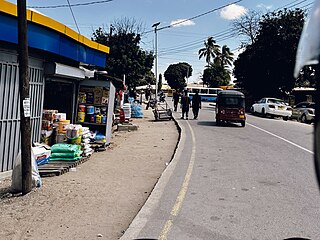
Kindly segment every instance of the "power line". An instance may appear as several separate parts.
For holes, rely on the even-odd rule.
[[[213,35],[215,38],[216,42],[221,42],[229,39],[235,36],[235,34],[231,28],[223,31],[219,34],[215,34]],[[182,51],[191,50],[190,46],[194,46],[198,44],[198,42],[197,40],[194,44],[192,41],[192,43],[180,46],[170,49],[170,48],[167,50],[162,52],[162,54],[167,54],[172,55],[170,54],[178,53]],[[292,2],[288,4],[287,4],[280,8],[283,8],[290,5],[289,9],[297,5],[307,1],[308,0],[296,0]],[[308,3],[308,4],[300,8],[304,8],[312,4],[313,3]]]
[[[193,17],[191,17],[187,19],[182,20],[173,24],[158,28],[157,31],[164,29],[173,27],[174,26],[178,25],[191,20],[198,18],[213,12],[217,11],[233,4],[239,3],[240,2],[244,0],[238,0],[236,1],[235,1],[231,3],[226,4],[217,8],[213,9],[201,14],[199,14]],[[146,34],[155,31],[153,30],[149,30],[151,31],[147,31]]]
[[[204,38],[202,38],[198,40],[197,40],[184,44],[169,48],[166,48],[162,49],[162,52],[166,52],[178,50],[183,50],[185,48],[190,47],[196,45],[202,44],[208,37]],[[233,31],[231,30],[226,30],[213,34],[214,38],[217,41],[221,41],[217,39],[221,38],[220,39],[224,37],[234,35]]]
[[[90,5],[97,4],[107,3],[112,1],[114,0],[102,0],[100,1],[95,1],[84,3],[70,4],[72,5],[68,4],[60,5],[44,6],[28,6],[28,8],[40,9],[59,8],[63,8],[71,6],[71,7],[84,6]]]
[[[67,0],[69,7],[70,10],[74,21],[76,26],[78,30],[79,35],[80,33],[80,29],[79,28],[75,17],[71,6],[69,0]]]
[[[284,5],[283,6],[276,9],[274,10],[280,10],[278,9],[284,8],[299,1],[302,1],[300,0],[296,0],[294,1]]]
[[[276,9],[277,10],[284,8],[292,8],[307,1],[308,0],[296,0],[292,2],[285,5],[281,7]]]

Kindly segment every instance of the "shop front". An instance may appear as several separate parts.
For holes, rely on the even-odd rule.
[[[31,110],[32,142],[39,142],[45,138],[52,140],[51,144],[59,142],[67,143],[71,138],[75,141],[75,136],[81,132],[71,135],[78,131],[72,131],[78,128],[79,91],[82,83],[89,79],[94,81],[95,77],[89,73],[94,71],[85,71],[81,65],[89,65],[93,68],[102,69],[106,66],[106,56],[109,52],[109,48],[89,40],[63,25],[51,19],[28,10],[29,71]],[[19,66],[17,56],[17,24],[16,5],[8,2],[2,2],[0,10],[0,52],[0,173],[13,169],[15,158],[20,150],[20,121],[19,98]],[[100,125],[89,122],[88,126],[84,126],[88,136],[92,128],[95,133]],[[108,134],[107,118],[105,121],[104,135]],[[112,90],[112,83],[108,81],[107,87]],[[43,131],[52,131],[51,135]],[[110,105],[113,100],[108,98]],[[66,137],[58,136],[64,133]],[[69,131],[65,128],[70,125]],[[112,91],[108,91],[111,97]],[[104,112],[110,117],[110,113]],[[107,136],[104,142],[107,143]]]

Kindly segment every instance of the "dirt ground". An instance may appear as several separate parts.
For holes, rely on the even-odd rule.
[[[9,188],[11,184],[11,179],[0,179],[0,239],[8,240],[28,239],[32,240],[43,239],[108,239],[112,240],[120,238],[140,209],[148,197],[161,174],[172,157],[179,137],[179,133],[174,121],[154,121],[151,110],[144,111],[145,116],[141,119],[133,119],[132,123],[139,126],[138,131],[126,132],[115,132],[110,146],[107,151],[95,153],[88,161],[78,166],[75,170],[56,177],[42,178],[43,186],[24,196],[16,196],[9,193]]]

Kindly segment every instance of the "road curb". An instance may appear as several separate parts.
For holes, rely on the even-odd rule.
[[[139,234],[146,224],[148,220],[152,215],[155,209],[158,205],[164,190],[170,178],[173,173],[178,162],[181,154],[184,147],[185,133],[183,130],[183,127],[180,126],[177,120],[173,116],[173,119],[176,125],[177,129],[179,133],[179,137],[172,157],[169,164],[165,170],[164,170],[159,179],[145,203],[131,223],[128,228],[120,239],[121,240],[132,240],[138,238]]]

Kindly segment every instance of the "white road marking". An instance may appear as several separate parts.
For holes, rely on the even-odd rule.
[[[288,143],[305,151],[311,154],[314,154],[314,152],[307,149],[297,144],[286,139],[275,134],[261,128],[251,124],[247,123],[247,125],[248,125],[255,128],[268,134],[275,137]]]
[[[169,220],[168,220],[163,228],[159,237],[159,240],[166,240],[169,233],[172,227],[173,223],[173,218],[177,216],[181,208],[183,202],[185,198],[186,193],[188,189],[189,184],[193,170],[194,167],[196,150],[195,143],[196,141],[194,133],[192,128],[188,121],[187,122],[191,133],[192,139],[192,151],[188,168],[182,185],[178,195],[176,199],[176,201],[171,211],[171,215]]]

